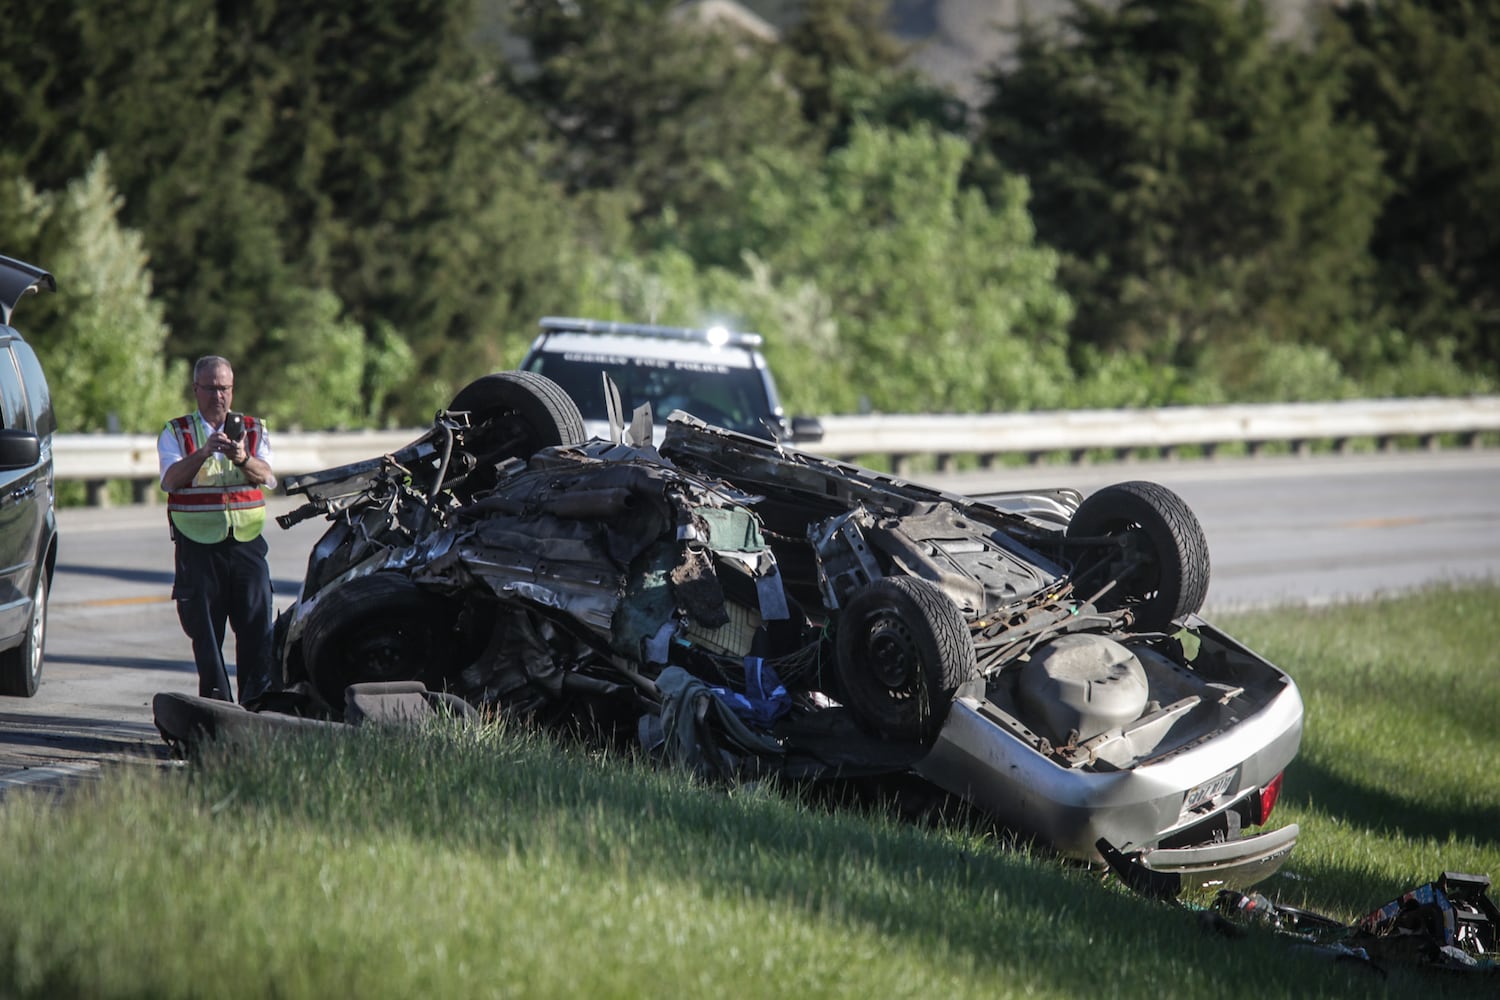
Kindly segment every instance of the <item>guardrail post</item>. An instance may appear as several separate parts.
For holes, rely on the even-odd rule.
[[[85,492],[87,505],[94,507],[109,507],[109,481],[102,479],[90,479],[85,481]]]

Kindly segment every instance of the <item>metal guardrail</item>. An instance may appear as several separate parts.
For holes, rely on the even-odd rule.
[[[108,502],[108,482],[122,480],[131,482],[133,500],[138,503],[164,502],[165,496],[160,490],[156,435],[102,434],[57,434],[52,442],[56,478],[86,483],[89,504],[99,506]],[[423,433],[422,428],[382,431],[272,433],[276,474],[282,476],[331,468],[397,450]]]
[[[1440,447],[1445,436],[1468,448],[1482,443],[1482,435],[1500,432],[1500,396],[1479,397],[1360,400],[1325,403],[1258,404],[963,415],[825,417],[825,438],[813,450],[833,456],[879,455],[898,473],[917,456],[933,456],[937,469],[947,471],[959,456],[973,456],[986,468],[1003,456],[1020,455],[1032,463],[1056,454],[1076,463],[1101,450],[1116,460],[1141,451],[1168,458],[1190,447],[1210,457],[1226,446],[1236,446],[1255,457],[1274,444],[1303,455],[1322,443],[1342,452],[1367,441],[1380,450],[1390,450],[1409,442],[1426,449]]]
[[[1230,445],[1256,456],[1274,443],[1302,455],[1322,443],[1344,452],[1363,440],[1383,451],[1408,444],[1435,449],[1447,438],[1466,448],[1483,444],[1483,436],[1500,433],[1500,396],[1366,400],[1314,403],[1168,407],[1164,408],[953,415],[836,415],[822,418],[824,438],[804,449],[840,459],[880,459],[900,475],[918,458],[930,461],[938,471],[948,471],[965,455],[987,469],[1008,455],[1036,463],[1054,455],[1078,463],[1101,451],[1117,458],[1144,451],[1166,458],[1191,447],[1209,456]],[[90,503],[105,503],[109,480],[130,480],[136,502],[155,503],[160,497],[154,435],[61,435],[53,438],[57,478],[86,482]],[[421,434],[421,429],[383,431],[274,433],[277,475],[316,471],[395,451]]]

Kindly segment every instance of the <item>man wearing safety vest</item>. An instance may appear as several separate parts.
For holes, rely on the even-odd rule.
[[[270,645],[273,617],[273,602],[266,543],[262,533],[266,517],[263,489],[275,489],[270,443],[262,421],[232,412],[234,378],[228,360],[212,355],[197,360],[192,377],[197,411],[169,421],[157,441],[161,488],[168,493],[168,512],[176,553],[173,591],[180,621],[193,646],[201,696],[231,701],[231,689],[223,654],[226,620],[235,632],[239,702],[246,705],[271,687]]]

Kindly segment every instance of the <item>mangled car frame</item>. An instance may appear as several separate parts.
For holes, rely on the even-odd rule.
[[[1296,685],[1278,668],[1198,616],[1209,582],[1208,550],[1198,520],[1176,494],[1152,482],[1124,482],[1083,497],[1070,488],[963,497],[731,432],[674,412],[658,451],[648,429],[614,427],[613,440],[586,439],[576,406],[553,382],[528,372],[499,372],[470,383],[420,438],[395,454],[286,480],[287,492],[307,499],[282,525],[321,514],[333,523],[313,549],[299,599],[277,620],[276,649],[285,684],[309,690],[335,714],[349,684],[414,680],[480,707],[637,739],[703,766],[734,762],[797,777],[895,772],[964,799],[1005,826],[1077,859],[1123,858],[1138,869],[1213,884],[1248,885],[1276,870],[1296,843],[1296,825],[1261,833],[1300,741],[1304,709]]]

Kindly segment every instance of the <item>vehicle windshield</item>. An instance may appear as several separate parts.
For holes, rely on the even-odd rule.
[[[574,399],[585,421],[607,421],[608,415],[601,375],[607,373],[619,388],[626,421],[639,405],[650,402],[655,423],[662,424],[673,410],[683,410],[711,424],[765,438],[769,433],[761,418],[773,415],[762,380],[757,369],[701,360],[678,360],[543,352],[531,358],[528,369],[551,379]]]

